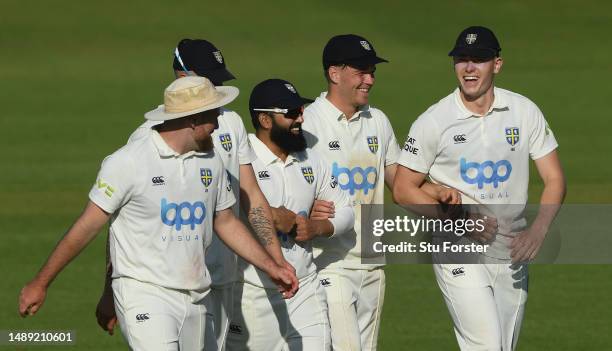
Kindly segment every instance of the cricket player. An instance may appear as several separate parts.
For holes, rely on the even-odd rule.
[[[232,209],[238,218],[240,202],[247,213],[251,227],[266,249],[279,264],[286,265],[292,269],[284,260],[274,228],[273,219],[268,203],[257,184],[251,164],[256,158],[248,141],[247,134],[241,118],[236,112],[221,107],[218,120],[219,128],[213,132],[212,138],[215,148],[231,178],[231,186],[237,201]],[[232,305],[232,288],[237,279],[237,262],[235,253],[227,248],[217,236],[213,236],[211,245],[206,256],[206,264],[211,274],[211,289],[212,311],[218,348],[223,351],[228,328],[228,317],[231,313]],[[176,77],[191,76],[202,76],[207,78],[216,86],[222,86],[225,81],[235,79],[234,75],[227,69],[224,57],[219,49],[209,41],[198,39],[182,39],[173,52],[173,69]],[[110,287],[110,275],[113,270],[108,270],[107,287],[101,299],[97,312],[99,322],[102,327],[112,332],[114,312],[112,294]],[[146,121],[129,138],[129,143],[147,136],[153,126],[162,123],[161,121]]]
[[[337,181],[332,175],[330,167],[314,152],[306,150],[306,142],[301,129],[303,121],[303,104],[313,101],[301,97],[292,83],[280,79],[268,79],[255,86],[250,96],[249,107],[256,134],[248,135],[258,158],[253,164],[261,188],[274,211],[284,211],[293,216],[294,231],[290,232],[278,231],[285,258],[295,267],[301,288],[291,300],[283,300],[274,283],[255,267],[241,260],[245,280],[235,291],[235,317],[232,321],[227,343],[229,350],[329,350],[331,345],[325,293],[319,283],[313,259],[311,240],[316,237],[325,238],[339,236],[353,228],[354,214],[348,198],[339,188]],[[336,203],[335,218],[319,220],[307,219],[316,198]]]
[[[461,350],[515,350],[523,317],[528,287],[527,261],[535,258],[565,194],[565,181],[556,149],[558,144],[541,111],[533,102],[523,96],[494,86],[494,78],[501,70],[503,61],[500,55],[501,48],[495,34],[488,28],[476,26],[467,28],[460,33],[450,54],[453,59],[458,88],[419,116],[412,126],[401,154],[393,191],[394,200],[402,205],[419,204],[434,204],[439,203],[418,188],[428,176],[434,182],[460,190],[463,204],[471,204],[470,208],[481,208],[479,212],[492,213],[496,221],[496,230],[475,232],[461,238],[465,242],[479,242],[490,245],[485,254],[477,255],[478,264],[450,263],[446,264],[434,263],[435,275],[453,321],[456,336]],[[535,221],[528,227],[522,212],[527,201],[530,157],[545,185],[540,200],[541,206]]]
[[[388,61],[377,56],[373,46],[367,39],[353,34],[335,36],[329,40],[323,51],[323,66],[329,89],[305,109],[303,127],[308,147],[322,155],[331,166],[331,173],[338,182],[338,186],[350,199],[355,212],[354,230],[344,235],[335,236],[326,240],[317,240],[315,248],[315,262],[319,271],[319,280],[326,293],[331,327],[333,350],[376,350],[380,317],[384,300],[385,276],[381,264],[361,264],[361,204],[383,204],[384,183],[392,187],[399,150],[390,121],[382,111],[369,105],[369,94],[374,85],[376,64]],[[326,218],[325,214],[314,212],[312,218]],[[333,215],[333,204],[330,205],[329,215]]]
[[[230,208],[235,201],[227,174],[220,159],[213,149],[212,134],[217,127],[218,109],[236,98],[239,89],[232,87],[214,87],[210,81],[201,77],[178,78],[164,91],[164,104],[144,115],[147,119],[165,121],[149,131],[148,137],[126,145],[105,159],[90,194],[87,207],[59,243],[35,278],[22,289],[18,309],[22,316],[35,314],[44,302],[47,288],[60,271],[92,240],[105,223],[110,219],[110,250],[113,269],[112,285],[117,313],[122,331],[132,350],[216,350],[215,339],[205,337],[213,331],[208,313],[211,278],[205,264],[205,251],[211,240],[213,228],[227,245],[268,274],[272,280],[278,283],[284,294],[291,296],[297,288],[297,279],[292,271],[277,264],[234,215]]]

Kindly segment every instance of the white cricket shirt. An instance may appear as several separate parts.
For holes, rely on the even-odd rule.
[[[526,222],[521,214],[527,201],[529,176],[529,159],[541,158],[557,148],[558,144],[541,111],[532,101],[518,94],[499,88],[494,88],[494,102],[485,117],[476,116],[466,108],[461,99],[459,88],[428,109],[413,123],[399,159],[398,163],[417,172],[428,174],[433,182],[457,189],[462,192],[462,203],[492,205],[487,207],[498,218],[499,232],[487,253],[493,257],[507,259],[510,251],[507,247],[512,237],[525,228]]]
[[[231,178],[231,185],[234,195],[237,200],[232,208],[235,215],[239,218],[240,206],[240,190],[239,183],[240,177],[239,166],[243,164],[251,164],[256,157],[250,145],[242,119],[236,112],[221,108],[221,113],[218,119],[219,128],[214,131],[212,135],[216,153],[220,156],[224,166]],[[237,257],[215,234],[206,256],[206,263],[211,275],[213,287],[220,287],[235,282],[237,278]],[[129,138],[128,143],[146,136],[152,127],[162,122],[156,121],[146,121],[134,131]]]
[[[315,153],[311,151],[290,154],[284,162],[268,149],[269,148],[253,134],[248,135],[257,157],[253,164],[259,186],[266,197],[271,207],[277,208],[283,206],[299,215],[308,217],[315,199],[333,201],[336,207],[336,216],[330,220],[334,227],[334,233],[332,238],[319,238],[320,241],[330,240],[336,237],[340,237],[352,229],[354,217],[349,198],[339,189],[337,181],[332,176],[329,166]],[[316,272],[316,267],[313,263],[312,242],[295,243],[292,236],[278,231],[278,236],[285,259],[294,266],[298,279],[303,279]],[[244,281],[257,286],[268,288],[276,287],[265,274],[248,264],[244,260],[240,260],[244,271]]]
[[[354,231],[325,242],[317,242],[315,249],[316,264],[321,267],[332,266],[361,269],[373,268],[380,265],[361,264],[361,235],[372,235],[372,233],[361,233],[361,204],[384,204],[384,168],[397,162],[399,150],[393,130],[387,116],[381,111],[368,105],[362,107],[350,120],[326,98],[327,93],[323,92],[316,100],[305,109],[303,128],[309,147],[322,155],[331,166],[331,172],[338,180],[340,188],[351,198],[355,213],[355,222]]]
[[[113,278],[126,277],[168,288],[193,291],[202,293],[208,290],[211,280],[205,265],[205,249],[211,242],[213,220],[215,212],[231,207],[235,202],[221,159],[213,152],[206,153],[190,152],[180,155],[168,146],[156,131],[149,129],[149,135],[126,145],[105,159],[102,164],[97,180],[89,194],[91,201],[112,215],[110,223],[110,250],[113,267]]]

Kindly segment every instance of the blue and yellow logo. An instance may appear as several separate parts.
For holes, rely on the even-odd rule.
[[[506,140],[511,146],[515,146],[519,141],[519,128],[517,127],[508,127],[510,128],[505,128],[505,134]]]
[[[229,133],[227,133],[219,135],[219,138],[221,145],[225,151],[230,152],[230,151],[232,148],[232,142],[231,137]]]
[[[213,178],[211,169],[207,168],[201,168],[200,171],[200,177],[201,181],[205,187],[208,187],[212,182]]]
[[[313,183],[315,179],[312,167],[302,167],[301,170],[305,180],[310,184],[312,184]]]
[[[367,138],[367,142],[369,150],[373,153],[376,153],[378,149],[379,145],[377,136],[368,136]]]

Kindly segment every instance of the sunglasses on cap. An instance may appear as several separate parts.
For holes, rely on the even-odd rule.
[[[288,118],[292,119],[296,119],[297,118],[303,114],[304,108],[305,107],[301,106],[300,107],[292,109],[283,109],[279,108],[265,109],[253,109],[253,111],[264,112],[271,112],[283,114]]]

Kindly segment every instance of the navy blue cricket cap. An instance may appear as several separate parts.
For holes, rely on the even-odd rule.
[[[285,80],[279,79],[269,79],[261,82],[254,87],[251,93],[249,101],[249,109],[252,116],[256,116],[257,112],[253,109],[265,109],[278,108],[290,110],[303,106],[304,104],[314,102],[310,99],[301,97],[293,84]]]
[[[499,56],[501,49],[500,45],[494,33],[488,28],[480,26],[471,26],[462,31],[457,38],[454,48],[449,52],[448,56],[459,57],[473,57],[487,59]]]
[[[350,66],[365,67],[383,62],[389,62],[385,59],[378,57],[372,44],[366,39],[360,36],[353,34],[345,34],[332,37],[324,47],[322,60],[324,69],[326,69],[333,65],[340,65],[345,64]]]
[[[175,70],[184,71],[193,71],[199,76],[207,78],[217,86],[226,81],[236,78],[227,70],[224,58],[220,50],[207,40],[197,39],[183,39],[178,44],[174,53],[174,57],[173,66]]]

